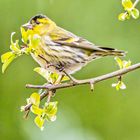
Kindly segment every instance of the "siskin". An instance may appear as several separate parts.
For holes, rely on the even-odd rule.
[[[31,53],[31,54],[35,61],[42,67],[49,70],[49,71],[58,73],[63,76],[64,72],[68,74],[72,74],[79,70],[88,63],[95,59],[107,56],[124,56],[126,52],[119,50],[117,50],[113,48],[101,47],[97,46],[85,39],[81,37],[79,37],[72,33],[56,25],[56,23],[49,19],[47,16],[43,15],[36,15],[30,19],[28,23],[24,24],[22,27],[26,30],[32,30],[33,34],[38,34],[41,38],[41,40],[39,46],[37,47],[37,51],[42,52],[38,55]]]

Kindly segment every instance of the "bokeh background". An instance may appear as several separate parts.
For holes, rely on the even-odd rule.
[[[90,93],[89,86],[83,86],[67,89],[59,90],[57,95],[52,99],[59,101],[59,108],[56,122],[52,123],[46,123],[44,131],[42,132],[36,127],[33,121],[34,117],[33,113],[28,120],[23,120],[23,115],[20,111],[20,106],[25,104],[25,100],[35,90],[25,89],[25,83],[40,84],[45,83],[44,79],[34,72],[32,69],[38,66],[32,59],[30,56],[23,56],[15,61],[10,66],[4,75],[0,74],[0,140],[14,140],[18,139],[23,140],[83,140],[140,140],[140,77],[139,79],[140,71],[136,71],[128,74],[124,79],[128,89],[121,91],[117,91],[110,85],[118,79],[113,79],[102,82],[96,85],[94,93]],[[140,62],[140,19],[123,22],[118,21],[117,17],[119,13],[123,11],[121,4],[121,0],[110,0],[106,1],[92,0],[28,0],[21,1],[17,0],[0,0],[0,55],[9,50],[10,40],[10,35],[13,31],[17,32],[17,38],[20,38],[20,26],[29,20],[29,18],[39,13],[45,14],[56,22],[60,26],[75,33],[80,36],[84,37],[98,45],[108,46],[129,51],[126,60],[130,59],[133,63]],[[108,57],[93,62],[74,75],[77,78],[81,79],[98,76],[117,69],[117,67],[113,57]]]

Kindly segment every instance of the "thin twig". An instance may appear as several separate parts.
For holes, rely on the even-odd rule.
[[[53,94],[53,92],[52,91],[48,91],[47,102],[48,103],[49,103]]]

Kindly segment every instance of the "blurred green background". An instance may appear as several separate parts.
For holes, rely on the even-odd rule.
[[[14,140],[18,139],[23,140],[69,140],[140,140],[140,84],[139,71],[132,72],[127,75],[124,80],[127,86],[127,90],[117,92],[114,88],[111,88],[111,84],[117,80],[113,79],[102,82],[96,85],[94,93],[90,93],[89,86],[82,86],[74,88],[59,90],[57,95],[52,99],[59,101],[59,108],[56,122],[52,123],[46,123],[44,131],[42,133],[35,125],[33,121],[35,116],[31,114],[29,120],[24,120],[20,111],[20,106],[25,104],[25,99],[35,90],[25,89],[25,83],[39,84],[43,84],[44,79],[34,72],[33,70],[37,65],[30,56],[23,56],[15,61],[9,68],[4,75],[0,74],[0,140]],[[45,14],[56,22],[60,26],[99,45],[112,47],[129,51],[126,60],[129,59],[134,63],[139,62],[140,60],[139,54],[140,48],[140,20],[131,20],[124,22],[118,21],[117,17],[119,13],[123,11],[121,4],[121,0],[109,0],[107,1],[91,0],[26,0],[22,1],[16,0],[0,0],[0,55],[9,50],[10,40],[10,34],[14,31],[18,33],[17,38],[20,38],[20,26],[29,20],[29,18],[39,13]],[[91,63],[76,74],[75,77],[82,79],[97,76],[117,69],[113,57],[106,57],[106,58],[95,61]]]

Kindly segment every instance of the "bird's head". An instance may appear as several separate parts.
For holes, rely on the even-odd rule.
[[[37,15],[33,17],[29,20],[30,21],[22,26],[22,27],[27,30],[32,30],[36,33],[40,35],[42,35],[48,33],[54,29],[56,25],[55,23],[46,16],[44,15]]]

